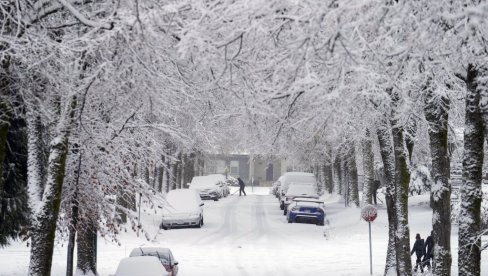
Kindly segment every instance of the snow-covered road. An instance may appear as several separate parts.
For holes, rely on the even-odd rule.
[[[126,257],[133,248],[141,245],[169,247],[180,264],[180,276],[241,275],[245,276],[290,275],[345,275],[364,276],[369,275],[369,259],[368,224],[360,219],[360,209],[352,207],[344,208],[343,202],[335,195],[326,199],[326,212],[331,227],[296,223],[288,224],[280,209],[276,198],[268,193],[268,188],[254,188],[254,193],[247,187],[248,196],[232,195],[217,202],[205,200],[204,213],[205,225],[202,229],[191,228],[183,229],[159,230],[160,216],[154,209],[145,209],[142,218],[148,232],[138,238],[130,229],[120,234],[120,246],[100,238],[98,244],[97,268],[100,276],[113,275],[121,258]],[[16,242],[11,246],[0,250],[0,276],[27,275],[29,250],[24,243]],[[429,195],[413,196],[409,201],[409,217],[411,242],[417,232],[424,238],[430,232],[432,212],[428,203]],[[387,215],[384,207],[379,207],[378,217],[372,225],[373,255],[373,274],[378,276],[383,275],[387,238]],[[65,275],[66,265],[66,245],[58,244],[54,250],[52,275],[58,276]],[[453,265],[452,269],[453,275],[457,275],[457,228],[454,224],[452,239]],[[482,261],[482,275],[488,275],[488,265]],[[482,259],[488,258],[487,252],[483,252]],[[328,237],[324,237],[324,231],[328,233]]]
[[[344,241],[335,238],[333,229],[330,230],[332,236],[328,240],[324,235],[324,227],[311,224],[288,224],[280,209],[276,198],[267,194],[267,189],[256,189],[255,193],[249,191],[248,196],[231,196],[218,202],[205,201],[205,225],[203,229],[175,229],[167,231],[161,230],[157,238],[161,245],[170,247],[180,262],[180,270],[181,276],[192,275],[294,275],[298,274],[303,275],[359,275],[362,269],[364,276],[369,274],[369,258],[354,258],[355,245],[340,246]],[[358,250],[363,251],[360,256],[367,256],[367,241],[361,240],[368,236],[366,224],[362,221],[365,233],[358,233]],[[328,212],[330,219],[334,220],[335,207],[331,206]],[[355,237],[351,237],[353,243]]]

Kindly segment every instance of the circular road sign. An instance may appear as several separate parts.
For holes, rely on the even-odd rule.
[[[361,212],[361,215],[364,220],[368,222],[371,222],[375,220],[377,216],[377,210],[374,206],[370,205],[364,206]]]

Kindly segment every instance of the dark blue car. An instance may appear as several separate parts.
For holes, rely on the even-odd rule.
[[[323,201],[315,199],[309,198],[297,198],[299,197],[293,199],[291,204],[288,206],[287,219],[288,223],[299,222],[312,222],[318,225],[324,225],[325,215],[325,210]]]

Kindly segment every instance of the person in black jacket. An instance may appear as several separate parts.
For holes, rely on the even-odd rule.
[[[424,250],[425,254],[422,263],[424,267],[427,266],[430,271],[431,268],[431,259],[433,259],[433,255],[434,251],[433,250],[434,244],[433,237],[434,233],[432,230],[431,233],[427,238],[424,245]]]
[[[245,188],[245,184],[243,180],[239,177],[237,178],[239,185],[240,189],[239,190],[239,195],[240,197],[243,192],[245,197],[246,195],[246,193],[244,189]]]
[[[423,271],[423,267],[421,264],[421,259],[424,254],[424,240],[422,239],[421,238],[419,233],[417,233],[416,236],[416,240],[412,249],[411,254],[412,256],[415,252],[417,257],[414,271],[416,272],[419,266],[422,273]]]

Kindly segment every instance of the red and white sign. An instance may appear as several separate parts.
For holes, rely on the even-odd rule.
[[[361,212],[361,215],[364,220],[368,222],[371,222],[375,220],[377,216],[377,210],[374,206],[370,205],[364,206]]]

